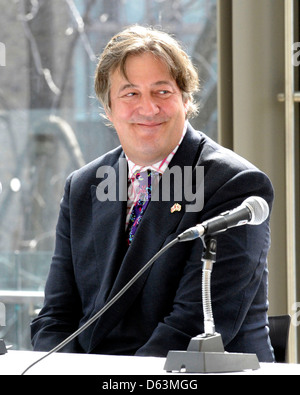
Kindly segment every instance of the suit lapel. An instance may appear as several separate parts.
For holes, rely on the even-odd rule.
[[[110,200],[101,201],[100,190],[100,183],[104,180],[100,178],[97,186],[92,184],[91,189],[93,209],[93,233],[94,243],[97,259],[99,263],[100,276],[102,285],[96,303],[96,307],[104,303],[107,299],[112,287],[120,266],[122,259],[126,252],[125,227],[126,211],[127,203],[123,196],[121,199],[118,191],[127,190],[127,163],[126,165],[125,178],[120,169],[120,161],[117,161],[115,165],[110,168],[111,173],[115,179],[115,185],[112,185],[113,191]],[[112,196],[116,192],[115,198]]]
[[[125,256],[120,266],[116,267],[116,261],[120,261],[120,252],[118,244],[122,244],[125,239],[123,230],[125,217],[118,214],[122,211],[122,201],[108,209],[111,211],[117,208],[116,212],[112,219],[112,228],[105,236],[105,240],[114,240],[112,250],[106,252],[107,270],[106,276],[110,285],[105,292],[106,302],[118,293],[133,277],[163,246],[168,236],[176,230],[177,226],[185,212],[186,202],[183,191],[183,182],[182,185],[182,200],[179,202],[174,195],[162,202],[161,195],[159,200],[150,202],[136,233],[134,239]],[[96,322],[91,339],[89,352],[93,349],[106,334],[109,331],[118,323],[127,310],[132,304],[140,291],[150,272],[151,268],[143,274],[109,310]],[[186,135],[172,161],[169,167],[178,166],[183,173],[184,166],[192,166],[196,164],[195,160],[200,144],[200,136],[189,125]],[[104,244],[100,239],[103,235],[103,228],[100,223],[97,237],[100,246]],[[103,307],[104,301],[102,297],[97,300],[95,312]],[[176,202],[181,204],[181,210],[172,212],[171,209]],[[174,180],[171,176],[170,181],[170,191],[174,190]],[[103,223],[107,224],[107,218],[102,217],[102,221],[106,219]],[[161,186],[163,182],[163,175],[159,185]],[[105,201],[105,210],[108,210],[107,205]],[[103,258],[103,250],[100,251]],[[111,264],[114,268],[108,268]]]

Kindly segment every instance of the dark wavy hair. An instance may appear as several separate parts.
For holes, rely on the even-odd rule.
[[[194,100],[194,93],[199,90],[199,80],[197,72],[190,59],[177,40],[167,33],[151,27],[146,27],[134,25],[117,34],[109,41],[99,59],[95,74],[95,91],[106,112],[110,113],[110,76],[118,67],[126,79],[126,61],[128,56],[146,53],[151,53],[164,61],[182,93],[184,101],[188,103],[187,110],[187,118],[196,115],[197,111],[197,106]]]

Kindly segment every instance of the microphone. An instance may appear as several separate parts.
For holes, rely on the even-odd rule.
[[[207,234],[214,234],[225,231],[230,228],[246,224],[253,225],[258,225],[264,222],[269,215],[269,207],[267,203],[263,198],[257,196],[253,196],[244,200],[242,204],[236,208],[220,214],[220,215],[188,229],[178,236],[179,241],[187,241],[192,240]]]

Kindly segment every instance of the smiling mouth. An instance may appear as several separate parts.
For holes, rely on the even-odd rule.
[[[149,128],[152,128],[160,126],[164,123],[162,122],[158,122],[160,123],[155,122],[157,123],[137,123],[138,126]]]

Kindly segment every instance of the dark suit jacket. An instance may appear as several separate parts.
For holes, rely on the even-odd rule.
[[[273,196],[273,189],[267,176],[239,156],[215,143],[204,134],[196,131],[189,125],[184,139],[169,166],[191,167],[204,166],[204,208],[197,212],[186,212],[187,201],[182,193],[181,210],[171,213],[170,209],[177,201],[171,197],[169,201],[151,201],[145,213],[131,246],[127,249],[125,235],[126,200],[100,202],[96,195],[97,187],[102,180],[96,177],[97,170],[103,166],[111,166],[116,170],[117,193],[121,182],[127,183],[127,178],[119,180],[119,158],[125,158],[121,146],[71,174],[67,181],[57,227],[56,247],[45,290],[45,304],[39,315],[32,323],[32,342],[35,350],[50,350],[88,320],[98,311],[164,246],[186,229],[230,209],[237,207],[249,196],[255,195],[263,197],[271,207]],[[203,248],[201,239],[178,243],[162,255],[123,296],[94,323],[62,351],[110,354],[165,356],[169,350],[186,350],[191,337],[204,332],[201,288],[202,270],[201,260]],[[260,226],[247,225],[233,228],[218,235],[217,259],[212,274],[212,304],[216,330],[221,333],[226,351],[256,353],[260,361],[273,361],[273,354],[268,335],[267,310],[267,255],[270,243],[269,224],[267,220]]]

